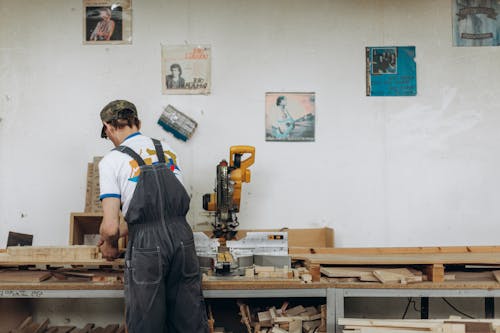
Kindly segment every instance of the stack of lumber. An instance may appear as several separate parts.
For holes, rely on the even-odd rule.
[[[49,326],[49,320],[47,319],[41,323],[37,323],[33,322],[32,317],[28,317],[16,328],[9,331],[9,333],[122,333],[126,332],[124,325],[112,324],[108,325],[105,327],[95,327],[95,325],[90,323],[86,325],[82,328],[78,328],[74,326]]]
[[[438,282],[443,282],[445,279],[445,266],[450,265],[487,265],[500,267],[500,246],[475,246],[473,247],[466,246],[462,247],[441,247],[395,248],[324,248],[308,249],[314,254],[300,253],[290,253],[293,260],[299,260],[303,261],[310,271],[314,282],[320,281],[321,274],[320,271],[320,266],[388,266],[405,267],[417,265],[423,266],[425,273],[428,277],[429,281]]]
[[[102,157],[98,156],[93,158],[93,162],[88,163],[87,176],[86,201],[85,199],[85,212],[92,213],[98,213],[102,212],[102,206],[101,202],[99,198],[100,193],[99,174],[99,170],[98,165]]]
[[[415,333],[419,332],[448,333],[493,333],[500,332],[500,320],[496,319],[462,319],[458,317],[451,317],[449,319],[416,320],[408,319],[404,320],[380,319],[360,319],[344,318],[338,319],[338,324],[344,327],[343,333]]]
[[[251,312],[249,306],[245,304],[238,303],[240,309],[241,321],[245,326],[248,333],[301,333],[326,332],[326,305],[304,307],[300,305],[288,309],[288,302],[285,302],[281,308],[271,307],[267,310],[254,313]]]

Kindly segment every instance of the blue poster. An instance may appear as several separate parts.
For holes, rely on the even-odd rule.
[[[500,46],[500,26],[498,16],[500,9],[500,4],[496,1],[470,0],[452,0],[453,22],[453,46]]]
[[[408,46],[406,47],[366,47],[366,96],[415,96],[417,92],[416,75],[415,46]]]

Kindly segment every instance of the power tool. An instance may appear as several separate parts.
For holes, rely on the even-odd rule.
[[[229,162],[223,159],[216,167],[216,184],[214,189],[214,193],[205,194],[203,197],[203,209],[215,212],[215,220],[212,224],[214,237],[229,240],[233,239],[237,232],[236,229],[239,225],[236,213],[239,213],[241,195],[242,183],[249,183],[251,178],[251,173],[248,168],[255,162],[255,147],[251,146],[230,146]]]

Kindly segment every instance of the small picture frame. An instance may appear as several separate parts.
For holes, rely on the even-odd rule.
[[[211,47],[208,45],[162,45],[161,67],[162,69],[162,93],[169,95],[208,95],[211,91]]]
[[[266,111],[266,141],[293,141],[298,142],[309,141],[315,141],[315,118],[316,114],[315,101],[315,92],[268,92],[265,97]]]
[[[89,45],[112,44],[132,44],[132,27],[131,4],[131,0],[83,0],[83,43]]]

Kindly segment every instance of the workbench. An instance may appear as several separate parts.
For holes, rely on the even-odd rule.
[[[344,305],[346,298],[357,297],[418,297],[422,298],[443,297],[472,297],[490,299],[500,296],[500,284],[495,281],[476,281],[467,279],[466,275],[461,275],[461,280],[438,283],[432,282],[425,282],[407,285],[395,284],[367,283],[347,283],[329,282],[325,279],[317,283],[304,284],[292,283],[282,280],[258,280],[250,281],[242,279],[222,278],[213,278],[203,283],[203,292],[206,299],[228,298],[320,298],[326,300],[327,308],[327,325],[329,333],[343,332],[336,324],[338,318],[344,317]],[[0,283],[0,298],[123,298],[123,284],[76,282],[66,283],[46,281],[38,283]]]

